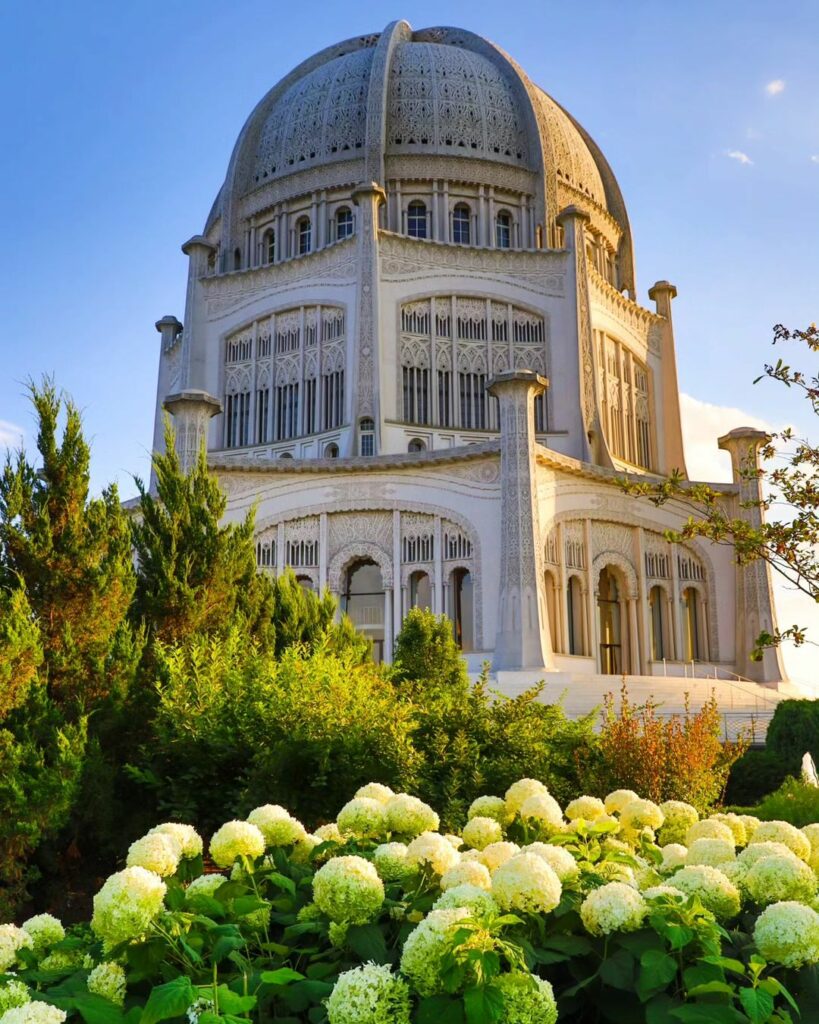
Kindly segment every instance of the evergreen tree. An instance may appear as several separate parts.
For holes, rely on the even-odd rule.
[[[427,609],[411,608],[396,639],[393,678],[410,690],[422,692],[426,698],[433,693],[463,700],[468,686],[466,663],[454,638],[451,621],[445,616],[437,616]]]
[[[41,464],[38,469],[22,450],[7,457],[0,480],[0,589],[13,594],[21,583],[41,634],[45,676],[49,694],[65,709],[92,705],[127,684],[131,666],[111,654],[128,645],[126,616],[135,586],[128,522],[114,485],[106,489],[98,499],[89,497],[89,448],[83,436],[80,413],[72,401],[59,395],[52,381],[45,379],[40,386],[30,383],[29,390],[38,418],[37,446]],[[61,438],[58,434],[58,421],[62,412],[66,418]]]

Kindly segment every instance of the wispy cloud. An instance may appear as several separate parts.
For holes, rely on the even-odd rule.
[[[766,93],[770,96],[775,96],[780,94],[785,90],[786,84],[783,79],[774,79],[767,83],[765,87]]]
[[[23,428],[9,421],[0,420],[0,452],[9,449],[16,449],[20,447],[24,436],[24,432]]]
[[[810,156],[811,163],[812,162],[818,164],[819,164],[819,154],[814,154]]]
[[[744,152],[739,150],[731,150],[726,152],[727,157],[744,165],[752,165],[753,163],[752,159]]]

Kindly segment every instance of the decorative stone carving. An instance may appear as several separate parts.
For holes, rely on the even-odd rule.
[[[340,593],[344,585],[344,577],[347,570],[354,562],[360,559],[374,561],[381,569],[382,581],[385,588],[392,588],[394,581],[392,559],[386,551],[376,544],[364,541],[351,541],[335,553],[328,566],[328,587],[335,593]]]

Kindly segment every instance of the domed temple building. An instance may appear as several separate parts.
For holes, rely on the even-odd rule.
[[[603,675],[743,678],[771,684],[784,678],[777,652],[751,662],[752,639],[775,620],[766,566],[736,567],[730,547],[668,543],[663,532],[684,522],[684,509],[626,496],[616,480],[685,472],[672,317],[673,284],[660,280],[648,290],[649,308],[638,302],[632,237],[624,198],[606,159],[584,129],[495,44],[460,28],[414,29],[401,20],[377,33],[340,42],[305,60],[265,95],[243,126],[205,228],[182,246],[190,261],[184,324],[171,315],[157,322],[161,344],[154,445],[163,446],[163,409],[171,414],[181,456],[188,465],[202,445],[228,496],[228,518],[239,519],[255,504],[259,571],[278,573],[290,566],[306,587],[331,590],[385,662],[408,609],[417,604],[448,615],[472,671],[490,660],[500,688],[538,675],[567,686]],[[756,486],[740,476],[744,460],[754,459],[765,435],[742,427],[718,440],[732,456],[735,484],[721,486],[735,511]]]

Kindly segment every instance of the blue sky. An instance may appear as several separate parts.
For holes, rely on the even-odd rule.
[[[33,427],[22,384],[28,376],[51,372],[82,408],[93,444],[95,488],[117,479],[125,497],[133,493],[131,473],[147,474],[159,341],[153,322],[168,312],[183,317],[186,264],[178,246],[201,228],[223,177],[232,146],[248,113],[265,91],[300,60],[333,41],[374,30],[401,16],[417,28],[438,24],[460,25],[492,39],[516,58],[534,80],[571,111],[601,145],[621,183],[634,230],[640,301],[656,278],[668,278],[680,289],[674,310],[681,390],[689,396],[687,426],[692,444],[704,449],[703,425],[737,425],[733,413],[708,410],[699,403],[736,410],[770,424],[817,430],[790,394],[770,383],[751,384],[768,357],[772,324],[804,325],[819,316],[819,119],[819,3],[715,0],[558,3],[428,2],[287,5],[253,0],[159,0],[123,3],[51,2],[6,4],[0,10],[0,225],[0,441]]]

